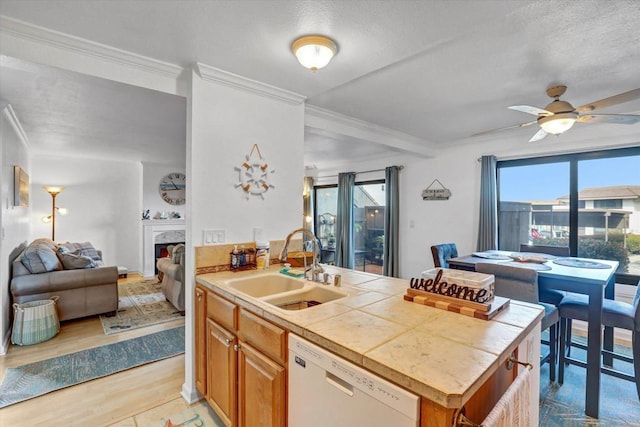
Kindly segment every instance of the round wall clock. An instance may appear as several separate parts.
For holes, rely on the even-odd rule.
[[[167,203],[173,205],[181,205],[185,204],[186,192],[186,176],[182,173],[174,172],[168,174],[161,179],[159,185],[159,193],[162,199]]]

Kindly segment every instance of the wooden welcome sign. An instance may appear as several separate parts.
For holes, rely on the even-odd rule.
[[[493,294],[486,288],[474,288],[467,286],[463,286],[447,282],[442,280],[443,271],[439,269],[434,279],[418,279],[412,278],[410,282],[411,289],[421,290],[432,293],[469,301],[479,303],[487,303],[493,298]]]
[[[484,320],[489,320],[509,306],[510,299],[494,296],[491,289],[463,286],[442,280],[442,270],[439,270],[434,278],[424,279],[411,279],[409,288],[404,296],[404,300]]]

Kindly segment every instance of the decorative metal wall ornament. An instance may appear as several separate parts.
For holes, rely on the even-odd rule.
[[[438,179],[434,179],[434,180],[427,188],[422,191],[422,196],[423,200],[448,200],[452,194],[450,190],[445,187]],[[441,188],[432,188],[435,183],[439,184]]]
[[[240,166],[235,168],[239,173],[239,183],[234,186],[243,190],[246,200],[253,196],[259,196],[264,200],[264,194],[271,188],[276,188],[270,182],[270,175],[276,172],[273,170],[268,170],[268,164],[262,155],[257,144],[254,144],[249,154],[245,156],[245,161]],[[257,159],[254,155],[254,151],[257,152]]]

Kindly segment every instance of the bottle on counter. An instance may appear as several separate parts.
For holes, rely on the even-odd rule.
[[[243,246],[241,246],[239,254],[239,265],[241,266],[245,266],[246,264],[246,251]]]
[[[237,245],[234,245],[234,248],[231,255],[231,266],[232,268],[236,268],[239,267],[240,263],[239,253]]]
[[[258,269],[269,269],[269,242],[260,241],[262,242],[256,242],[256,263]]]

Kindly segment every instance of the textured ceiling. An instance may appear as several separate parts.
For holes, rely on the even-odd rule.
[[[640,87],[640,8],[638,0],[531,1],[448,0],[416,1],[196,1],[98,0],[81,2],[70,0],[42,1],[0,0],[1,15],[185,67],[196,61],[308,96],[307,103],[411,135],[434,147],[472,143],[482,139],[469,137],[472,133],[531,120],[532,116],[505,108],[510,105],[525,104],[543,107],[550,101],[544,90],[554,82],[568,85],[564,99],[576,106]],[[339,53],[327,67],[314,74],[299,66],[288,48],[297,35],[320,33],[333,37],[339,45]],[[306,150],[331,158],[350,156],[360,148],[367,156],[388,148],[363,141],[348,141],[318,132],[307,132]],[[560,138],[613,138],[640,135],[640,125],[579,124]],[[132,96],[149,97],[146,101],[160,109],[153,117],[174,112],[180,101],[132,89]],[[531,128],[509,130],[491,138],[505,138],[524,144],[537,130]],[[640,102],[636,101],[612,107],[609,112],[639,112]],[[109,96],[119,97],[104,84],[97,99],[108,104]],[[53,141],[64,139],[64,112],[60,112],[60,136]],[[53,100],[40,108],[62,108],[59,101]],[[0,95],[9,92],[3,77]],[[170,143],[169,138],[160,138],[156,144]],[[31,128],[37,135],[40,144],[43,133]],[[141,135],[140,144],[152,144]],[[99,109],[93,119],[105,113]],[[63,104],[74,106],[69,98]],[[107,124],[101,132],[109,133]]]

